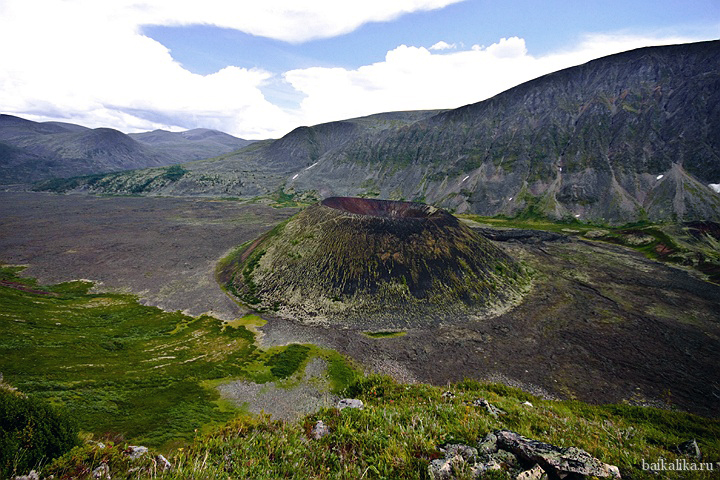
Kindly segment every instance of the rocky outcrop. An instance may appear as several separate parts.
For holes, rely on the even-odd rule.
[[[546,478],[550,480],[565,479],[580,479],[588,476],[606,478],[620,478],[620,473],[617,467],[603,463],[583,450],[575,447],[562,448],[542,442],[529,439],[509,430],[498,430],[481,439],[476,448],[465,445],[453,444],[441,448],[445,458],[432,461],[428,468],[429,477],[435,480],[447,480],[466,477],[481,478],[487,471],[502,470],[508,472],[518,479],[526,480]]]

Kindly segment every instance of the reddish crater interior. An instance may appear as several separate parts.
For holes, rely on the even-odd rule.
[[[408,202],[369,199],[352,197],[328,197],[320,203],[327,207],[355,214],[373,216],[395,218],[427,218],[431,216],[429,209],[426,205]]]

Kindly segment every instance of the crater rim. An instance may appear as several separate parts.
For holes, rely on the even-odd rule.
[[[334,209],[346,213],[365,216],[395,219],[429,219],[438,214],[440,210],[434,207],[420,203],[401,201],[363,198],[359,197],[329,197],[319,202],[322,206]]]

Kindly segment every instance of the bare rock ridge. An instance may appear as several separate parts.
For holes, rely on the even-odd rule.
[[[419,203],[340,197],[330,197],[304,210],[225,262],[220,269],[220,282],[241,299],[256,308],[270,310],[283,317],[304,321],[373,328],[397,327],[448,320],[459,315],[477,317],[497,314],[516,304],[530,283],[524,268],[497,246],[461,223],[453,216],[440,209]]]

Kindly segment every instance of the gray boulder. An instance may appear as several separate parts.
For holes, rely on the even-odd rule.
[[[620,478],[619,470],[614,466],[606,464],[593,457],[587,452],[576,447],[561,448],[547,443],[529,439],[509,430],[499,430],[494,432],[498,439],[497,443],[499,448],[511,452],[522,461],[539,464],[548,475],[550,479],[566,478],[573,475]]]
[[[342,399],[338,401],[336,409],[341,410],[348,408],[363,409],[364,405],[362,401],[358,399]]]
[[[144,446],[128,446],[126,453],[129,459],[134,460],[141,458],[144,455],[148,453],[148,448]]]
[[[329,428],[324,423],[322,420],[318,420],[314,426],[310,434],[312,438],[318,440],[330,434]]]

